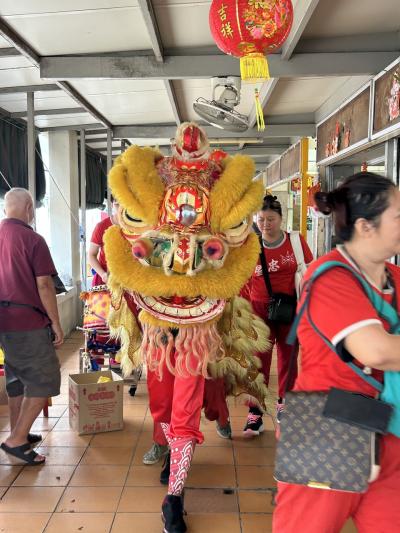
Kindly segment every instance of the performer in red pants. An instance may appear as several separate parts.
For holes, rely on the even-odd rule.
[[[109,318],[110,327],[121,339],[121,362],[127,357],[136,367],[144,356],[147,364],[150,407],[155,422],[161,424],[171,451],[168,493],[162,506],[165,533],[182,533],[187,530],[183,517],[183,489],[196,444],[204,442],[199,428],[206,378],[221,378],[229,371],[231,394],[246,392],[260,405],[264,405],[267,391],[257,365],[256,352],[266,349],[268,334],[266,326],[252,311],[248,302],[236,296],[251,275],[259,253],[258,239],[251,231],[252,214],[261,203],[262,183],[253,181],[255,170],[253,162],[245,156],[217,159],[210,157],[207,136],[196,124],[184,123],[178,129],[172,157],[165,157],[153,148],[131,147],[117,159],[109,175],[110,187],[119,204],[119,227],[110,227],[105,236],[106,254],[110,275],[108,282],[112,296],[113,311]],[[123,293],[130,293],[140,311],[138,318],[141,328],[125,303]]]
[[[203,404],[204,413],[207,420],[212,421],[216,421],[216,428],[218,435],[222,438],[229,439],[232,437],[232,433],[229,416],[229,411],[226,399],[225,383],[223,378],[209,379],[205,380]],[[153,443],[151,448],[143,455],[143,463],[149,465],[155,464],[166,455],[166,457],[160,477],[161,484],[167,484],[169,475],[169,464],[168,443],[161,425],[159,422],[154,421],[153,434]]]

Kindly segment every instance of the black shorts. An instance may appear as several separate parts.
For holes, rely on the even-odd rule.
[[[3,349],[5,357],[5,365],[6,389],[9,397],[15,397],[19,396],[47,398],[59,395],[61,381],[60,366],[52,340],[53,336],[51,328],[47,328],[28,331],[17,331],[5,333],[0,333],[0,344]]]

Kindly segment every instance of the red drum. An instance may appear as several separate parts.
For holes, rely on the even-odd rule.
[[[113,351],[117,351],[116,348],[119,349],[119,345],[114,339],[110,339],[110,332],[107,324],[107,320],[111,304],[111,297],[106,285],[100,285],[94,287],[86,292],[82,292],[80,297],[84,302],[83,328],[90,331],[89,350],[91,344],[96,350]]]

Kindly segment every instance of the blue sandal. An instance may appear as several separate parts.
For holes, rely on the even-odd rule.
[[[33,450],[31,450],[31,444],[28,442],[22,445],[14,447],[10,447],[3,442],[0,447],[7,453],[15,457],[24,461],[29,465],[33,466],[42,464],[45,462],[45,458],[39,461],[35,461],[36,457],[40,455]]]

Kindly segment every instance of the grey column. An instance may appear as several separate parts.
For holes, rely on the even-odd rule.
[[[87,290],[87,261],[86,238],[86,157],[85,134],[85,130],[81,128],[80,133],[80,196],[81,200],[80,205],[80,214],[81,238],[82,240],[81,251],[82,280],[83,290]]]
[[[35,156],[35,145],[36,137],[35,133],[34,110],[34,92],[27,92],[27,145],[28,167],[28,188],[34,200],[34,209],[36,206],[36,179]]]
[[[112,163],[112,133],[111,129],[108,129],[107,132],[107,211],[110,217],[112,213],[111,192],[108,182],[108,176],[110,169],[111,171]]]

